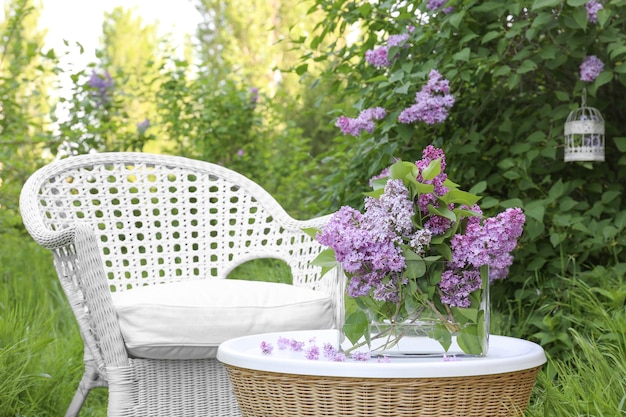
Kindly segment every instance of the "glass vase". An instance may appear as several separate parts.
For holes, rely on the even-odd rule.
[[[486,356],[488,350],[490,319],[488,267],[481,267],[481,286],[470,294],[471,305],[465,308],[445,306],[436,296],[425,300],[423,305],[406,315],[402,321],[378,320],[375,312],[361,306],[367,317],[367,329],[362,339],[355,343],[350,343],[346,337],[341,337],[341,348],[348,355],[354,352],[369,350],[373,356],[410,357]]]

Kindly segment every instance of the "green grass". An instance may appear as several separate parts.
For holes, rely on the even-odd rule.
[[[0,293],[0,405],[0,416],[60,416],[70,400],[81,372],[82,362],[82,347],[76,324],[59,285],[52,264],[51,254],[35,245],[28,237],[15,234],[3,234],[0,238],[0,276],[1,280]]]
[[[618,417],[626,415],[626,285],[623,276],[608,273],[594,283],[594,276],[563,279],[563,288],[567,289],[567,296],[540,310],[559,311],[566,311],[571,349],[567,355],[553,356],[548,350],[549,360],[543,371],[539,374],[532,401],[527,414],[529,417],[570,416]],[[593,283],[587,283],[587,279]]]
[[[509,301],[507,310],[492,311],[492,333],[528,338],[543,345],[549,357],[548,363],[539,374],[526,417],[626,417],[626,284],[623,265],[610,271],[597,267],[589,274],[571,278],[559,278],[558,283],[542,286],[543,294],[533,302],[519,296]],[[42,417],[63,415],[72,397],[82,373],[82,345],[77,326],[57,281],[50,253],[36,246],[28,236],[13,233],[0,235],[0,370],[0,417]],[[239,279],[254,278],[289,283],[287,266],[277,261],[255,261],[237,268],[230,276]],[[106,417],[107,390],[97,389],[90,394],[80,416]]]

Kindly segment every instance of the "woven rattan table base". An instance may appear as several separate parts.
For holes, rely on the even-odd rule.
[[[539,367],[508,373],[478,376],[443,378],[363,378],[331,377],[276,373],[226,366],[241,410],[244,417],[320,417],[324,416],[359,417],[385,417],[389,416],[404,417],[512,417],[522,416],[527,406]]]

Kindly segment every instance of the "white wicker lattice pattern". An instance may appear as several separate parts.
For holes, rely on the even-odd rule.
[[[564,162],[577,161],[605,161],[605,156],[604,152],[605,146],[605,129],[604,120],[600,112],[595,108],[583,106],[573,111],[569,114],[564,127],[565,141]]]
[[[319,269],[310,266],[310,262],[319,252],[320,246],[300,230],[304,227],[324,224],[325,219],[307,224],[293,220],[264,190],[241,175],[215,165],[195,161],[138,154],[102,154],[80,158],[71,158],[57,166],[57,172],[50,172],[40,185],[37,208],[46,229],[60,230],[78,222],[88,224],[96,231],[106,270],[113,291],[121,291],[135,286],[175,281],[191,278],[224,277],[237,265],[250,259],[272,257],[284,260],[293,268],[295,284],[313,286],[319,278]]]

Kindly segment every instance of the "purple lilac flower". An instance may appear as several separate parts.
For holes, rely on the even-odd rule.
[[[392,179],[387,182],[385,186],[383,195],[379,198],[367,197],[365,200],[365,221],[371,225],[379,238],[383,239],[398,240],[400,235],[408,235],[412,233],[414,228],[411,218],[415,215],[414,211],[413,204],[409,197],[409,192],[401,179]]]
[[[378,357],[377,362],[378,363],[390,363],[391,361],[390,357],[386,355],[381,356],[383,357]]]
[[[92,73],[88,81],[88,85],[95,91],[92,91],[92,95],[98,98],[99,104],[103,104],[109,101],[109,97],[108,96],[109,90],[113,88],[114,84],[113,80],[111,76],[107,70],[102,76],[98,74],[93,70]]]
[[[426,228],[418,230],[412,235],[410,240],[409,245],[418,255],[423,256],[431,241],[433,233]]]
[[[256,87],[252,87],[249,89],[250,95],[250,101],[252,104],[256,104],[258,102],[259,94],[259,89]]]
[[[146,131],[150,125],[150,121],[149,118],[147,118],[143,121],[141,122],[136,124],[137,130],[140,135],[146,134],[145,133]]]
[[[346,357],[344,353],[340,352],[337,352],[331,359],[332,361],[337,362],[344,362],[346,361]]]
[[[430,231],[432,235],[442,235],[452,226],[452,222],[447,218],[437,215],[433,215],[425,222],[424,227]]]
[[[374,131],[375,127],[373,120],[380,120],[386,116],[386,110],[381,107],[362,110],[357,118],[349,118],[345,116],[340,116],[335,125],[345,134],[349,134],[356,137],[360,135],[364,131],[371,133]]]
[[[457,268],[464,268],[471,266],[478,268],[483,265],[488,265],[490,281],[505,278],[508,274],[509,269],[514,257],[509,253],[514,250],[517,244],[517,240],[521,235],[523,226],[525,222],[525,216],[520,208],[510,208],[494,217],[485,219],[482,223],[478,217],[472,217],[467,220],[466,233],[462,235],[458,234],[453,236],[450,241],[452,252],[452,267]]]
[[[272,344],[265,341],[262,341],[260,345],[261,350],[263,354],[268,355],[272,353],[273,349],[273,348]]]
[[[373,187],[374,183],[376,180],[389,177],[390,173],[390,168],[388,167],[386,168],[385,168],[378,174],[370,178],[369,183],[370,187]]]
[[[371,358],[371,353],[368,351],[356,351],[351,354],[352,358],[356,361],[367,361]]]
[[[337,352],[337,350],[332,344],[328,343],[324,343],[323,348],[323,356],[326,358],[330,358],[334,357]]]
[[[244,156],[245,152],[243,149],[239,149],[237,152],[237,156],[240,158]]]
[[[604,63],[598,58],[594,55],[585,58],[580,67],[580,80],[587,82],[593,82],[604,69]]]
[[[318,360],[319,358],[320,350],[319,352],[319,347],[315,345],[314,345],[312,346],[311,346],[305,350],[305,357],[310,360]]]
[[[372,289],[380,288],[386,278],[390,273],[403,271],[405,264],[405,260],[401,252],[401,248],[395,245],[393,240],[398,237],[380,228],[377,213],[363,214],[349,207],[345,206],[335,213],[316,238],[321,244],[334,249],[337,261],[341,263],[346,272],[352,274],[347,290],[349,295],[353,297],[368,295]]]
[[[284,350],[288,348],[289,347],[291,342],[290,339],[283,337],[279,337],[277,341],[277,345],[279,350]]]
[[[389,47],[399,46],[403,46],[405,42],[409,39],[409,35],[407,34],[399,34],[397,35],[390,35],[388,39],[387,44]]]
[[[453,355],[444,354],[442,359],[443,359],[444,362],[453,362],[460,361],[460,358],[453,354]]]
[[[452,107],[455,101],[454,97],[449,92],[449,81],[443,78],[441,74],[436,70],[431,70],[429,74],[429,79],[427,83],[415,96],[415,104],[403,110],[397,118],[402,123],[412,123],[418,121],[422,121],[428,124],[433,124],[442,122],[446,120],[448,116],[448,109]]]
[[[378,68],[385,67],[390,67],[391,63],[388,58],[389,48],[386,46],[382,46],[365,52],[365,56],[366,62]]]
[[[442,274],[442,278],[438,286],[442,291],[441,301],[446,304],[452,307],[461,307],[465,308],[470,307],[469,295],[474,291],[481,287],[481,280],[480,271],[465,269],[458,272],[451,270],[447,270]]]
[[[603,6],[601,2],[596,0],[591,0],[586,3],[587,19],[589,22],[594,23],[598,23],[597,14],[599,10],[603,9]]]
[[[392,63],[389,59],[389,50],[391,47],[400,46],[398,47],[404,46],[410,35],[407,34],[401,34],[397,35],[390,35],[387,41],[387,45],[383,46],[370,50],[366,51],[365,56],[366,62],[378,68],[385,67],[389,67]]]
[[[290,342],[290,350],[298,352],[303,350],[304,344],[304,342],[298,341],[294,339],[293,338]]]
[[[429,0],[426,7],[430,10],[432,11],[437,10],[443,6],[446,2],[448,0]]]
[[[423,150],[422,159],[415,163],[420,173],[417,178],[418,181],[425,184],[430,184],[434,186],[434,190],[433,194],[421,194],[418,202],[421,212],[428,213],[428,205],[431,204],[436,207],[437,205],[437,196],[444,196],[449,190],[444,184],[447,179],[447,175],[445,172],[446,164],[445,159],[445,155],[442,150],[430,145]],[[429,165],[432,161],[438,159],[440,159],[441,170],[438,176],[431,180],[424,180],[422,173]]]

